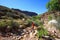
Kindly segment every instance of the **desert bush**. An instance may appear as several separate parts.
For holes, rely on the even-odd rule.
[[[19,23],[12,20],[6,23],[8,24],[6,25],[10,26],[11,29],[18,28],[20,24]]]
[[[12,25],[14,27],[19,27],[20,24],[18,22],[14,22],[13,20]]]
[[[6,22],[2,21],[0,21],[0,27],[6,27],[7,26]]]
[[[38,31],[37,35],[39,38],[43,38],[41,37],[44,36],[48,35],[48,31],[45,29],[43,28],[45,27],[42,27],[38,28],[37,32]]]
[[[24,16],[22,15],[20,15],[20,19],[24,18]]]
[[[31,21],[30,19],[26,21],[27,25],[25,26],[31,26],[32,24],[32,19]]]
[[[14,20],[2,20],[4,21],[0,21],[0,27],[5,27],[10,26],[10,28],[15,27],[19,27],[20,24],[17,22],[12,21]]]
[[[0,21],[0,31],[4,33],[9,32],[18,31],[19,26],[20,24],[19,23],[12,20],[2,20],[4,21]]]
[[[38,19],[38,21],[41,17],[40,16],[42,15],[38,15],[36,16],[32,16],[32,20],[34,20],[34,21]]]

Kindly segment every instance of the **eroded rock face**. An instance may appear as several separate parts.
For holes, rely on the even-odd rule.
[[[49,24],[44,24],[47,26],[45,26],[48,31],[50,35],[55,36],[59,38],[60,38],[60,30],[57,28],[60,27],[58,24],[58,20],[57,22],[54,18],[53,20],[51,20],[47,23]]]
[[[58,22],[55,20],[50,20],[48,23],[49,29],[48,30],[52,31],[50,30],[54,31],[52,30],[56,31],[58,29],[56,27],[58,26]]]
[[[53,36],[55,35],[56,37],[59,38],[59,40],[60,40],[60,37],[59,37],[60,36],[60,11],[51,11],[51,12],[47,12],[41,15],[41,19],[44,22],[43,25],[44,25],[44,28],[48,30],[48,33]],[[55,39],[55,40],[58,40],[58,39]],[[51,17],[49,18],[49,17]],[[50,19],[50,18],[52,18]]]

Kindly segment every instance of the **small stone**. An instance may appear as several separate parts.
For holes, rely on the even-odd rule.
[[[23,26],[24,25],[20,25],[19,28],[22,28]]]
[[[11,39],[13,36],[10,36]]]
[[[10,28],[10,26],[7,26],[7,28]]]
[[[14,40],[16,37],[13,37]]]
[[[21,35],[20,37],[17,39],[21,39]]]
[[[26,19],[23,18],[22,20],[24,21]]]
[[[29,32],[26,32],[27,35]]]
[[[22,35],[26,34],[24,33],[20,34]]]
[[[13,33],[10,34],[13,35]]]
[[[25,38],[27,35],[24,35]]]
[[[42,37],[49,38],[49,36],[48,36],[44,36]]]

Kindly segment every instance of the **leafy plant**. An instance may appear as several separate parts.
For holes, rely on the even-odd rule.
[[[6,22],[2,21],[0,21],[0,27],[6,27],[7,26]]]
[[[37,36],[40,38],[43,36],[49,35],[48,34],[47,30],[42,27],[41,27],[36,31],[38,31]]]
[[[60,0],[50,0],[47,4],[46,6],[49,12],[50,11],[60,11]]]
[[[41,38],[43,36],[48,35],[48,33],[46,29],[44,29],[43,22],[42,22],[38,19],[42,18],[38,15],[39,16],[34,16],[29,20],[27,21],[29,22],[33,22],[38,25],[40,26],[37,31],[38,31],[37,36]]]
[[[5,27],[10,26],[10,28],[15,27],[19,27],[20,24],[16,22],[15,22],[12,20],[4,20],[2,21],[1,19],[0,23],[0,27]]]
[[[33,16],[31,19],[31,21],[40,26],[41,24],[42,26],[42,21],[41,23],[39,19],[41,18],[41,15],[36,15],[38,16]]]

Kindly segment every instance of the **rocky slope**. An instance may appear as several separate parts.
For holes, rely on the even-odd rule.
[[[11,8],[5,7],[5,6],[0,6],[0,40],[39,40],[39,38],[37,37],[37,34],[39,32],[40,37],[41,36],[40,33],[42,33],[43,34],[41,38],[42,40],[60,40],[60,30],[59,29],[60,29],[60,11],[51,11],[51,12],[47,12],[38,16],[36,16],[37,14],[33,12],[23,11],[18,9],[10,9]],[[36,25],[34,24],[35,29],[30,28],[32,27],[32,21],[36,23]],[[47,34],[45,33],[45,29],[47,29],[48,33],[45,37],[44,33]],[[38,32],[37,29],[39,30]],[[33,16],[32,18],[31,16]],[[37,24],[39,24],[37,25]],[[45,27],[43,28],[43,27]],[[41,27],[42,26],[42,27]],[[41,30],[42,29],[42,30]],[[40,31],[40,32],[39,31]]]
[[[44,26],[44,28],[48,30],[48,31],[51,36],[56,36],[53,38],[58,38],[54,40],[60,40],[60,20],[59,22],[60,18],[60,11],[50,11],[52,12],[47,12],[41,15],[41,21],[43,22]]]
[[[17,9],[11,9],[19,12],[23,12],[22,13],[27,15],[30,16],[37,16],[37,13],[34,12],[24,11]]]
[[[34,31],[36,30],[32,30],[31,28],[32,26],[30,25],[32,24],[28,22],[28,18],[29,20],[31,17],[32,16],[36,16],[37,14],[33,12],[23,11],[18,10],[9,8],[4,6],[1,6],[0,4],[0,40],[29,40],[27,39],[32,40],[38,40],[38,38],[34,35],[32,34],[37,34],[35,32],[31,32],[31,30]],[[26,13],[27,13],[27,14],[26,15]],[[32,35],[34,36],[31,36]]]
[[[28,27],[24,29],[17,29],[20,31],[17,32],[18,34],[15,33],[15,34],[11,32],[9,32],[4,35],[3,36],[0,32],[0,40],[29,40],[27,39],[32,40],[38,40],[37,35],[36,37],[37,31],[36,29],[32,30],[31,27]]]
[[[0,5],[0,15],[1,17],[0,18],[9,17],[16,18],[27,18],[31,16],[36,16],[37,14],[37,13],[25,11],[22,11],[18,9],[13,9],[3,6]],[[4,17],[2,17],[2,16],[3,16]]]

